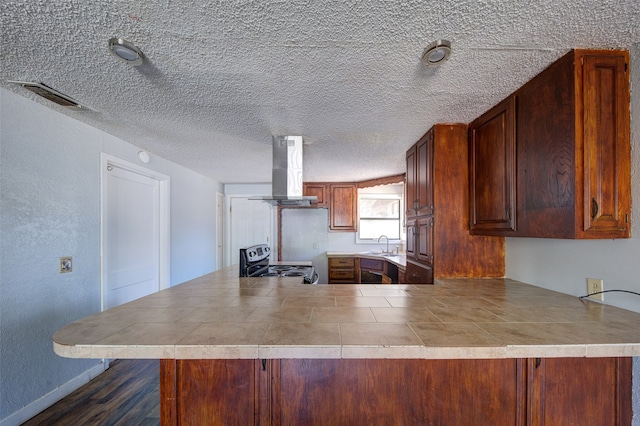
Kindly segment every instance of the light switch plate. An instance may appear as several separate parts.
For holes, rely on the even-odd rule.
[[[59,272],[61,273],[65,273],[72,272],[72,257],[70,256],[66,256],[64,257],[60,257],[59,260]]]

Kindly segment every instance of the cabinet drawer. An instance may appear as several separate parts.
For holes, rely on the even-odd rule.
[[[433,284],[433,271],[432,267],[426,265],[422,265],[407,261],[406,270],[406,278],[407,283],[416,284]]]
[[[346,281],[344,280],[355,282],[355,269],[332,269],[329,273],[329,279],[333,280]]]
[[[329,268],[340,268],[349,267],[354,268],[355,266],[355,258],[349,257],[332,257],[330,258],[329,259]]]
[[[385,272],[385,265],[386,261],[382,260],[375,259],[361,258],[360,261],[360,269],[363,270],[377,271],[381,272]]]

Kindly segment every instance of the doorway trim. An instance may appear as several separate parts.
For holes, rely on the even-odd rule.
[[[108,252],[106,245],[105,230],[105,221],[108,208],[108,199],[105,187],[107,179],[107,167],[111,165],[158,181],[159,187],[159,259],[159,290],[169,288],[170,284],[170,177],[155,171],[137,165],[105,153],[101,151],[100,158],[100,196],[101,200],[100,215],[100,244],[101,264],[100,285],[101,311],[105,309],[105,300],[104,295],[106,278],[105,258]]]
[[[224,246],[225,242],[224,235],[224,221],[226,217],[225,210],[225,198],[223,193],[217,192],[216,195],[216,271],[222,268],[225,266],[224,261]]]

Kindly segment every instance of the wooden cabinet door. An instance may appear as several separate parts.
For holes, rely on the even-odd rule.
[[[357,187],[355,183],[336,183],[330,185],[330,229],[334,231],[338,231],[357,232]]]
[[[272,361],[279,364],[279,384],[273,395],[275,402],[274,412],[280,415],[274,424],[291,425],[508,425],[520,424],[519,413],[520,399],[518,377],[518,360],[432,360],[410,359],[401,360],[379,359],[284,359]]]
[[[415,256],[417,260],[433,266],[434,257],[433,254],[433,248],[434,242],[433,233],[434,223],[433,216],[418,217],[416,221],[417,237],[417,241],[415,249]]]
[[[386,265],[387,261],[383,260],[364,258],[360,258],[359,261],[360,266],[360,270],[374,271],[377,272],[386,273]]]
[[[583,228],[587,239],[591,233],[597,238],[599,234],[606,234],[599,237],[629,237],[630,192],[629,94],[628,58],[620,52],[616,55],[588,54],[582,57],[582,80],[582,94],[583,113],[584,169],[584,201]]]
[[[413,145],[406,153],[406,170],[405,203],[406,217],[414,217],[417,213],[416,207],[418,202],[417,195],[417,184],[416,167],[417,163],[416,150],[416,145]]]
[[[500,103],[470,124],[469,129],[469,146],[470,232],[475,233],[503,235],[516,229],[515,192],[515,175],[516,171],[515,156],[515,97],[511,96]]]
[[[161,420],[162,424],[199,425],[227,425],[231,424],[248,425],[256,423],[257,411],[258,381],[266,379],[257,377],[257,373],[262,371],[259,366],[259,360],[245,359],[208,359],[180,360],[166,359],[161,361],[160,384]]]
[[[303,185],[303,195],[308,196],[316,196],[318,200],[318,207],[328,207],[328,193],[327,184],[323,183],[319,183],[305,182]]]
[[[433,129],[426,133],[416,145],[416,214],[419,216],[433,214],[434,209],[433,188],[433,161],[434,133]]]
[[[527,372],[527,389],[528,401],[527,424],[535,426],[554,425],[631,425],[631,375],[631,358],[554,358],[540,359],[528,359]]]
[[[411,258],[416,259],[416,243],[417,237],[416,218],[406,219],[406,244],[405,253],[407,258]]]

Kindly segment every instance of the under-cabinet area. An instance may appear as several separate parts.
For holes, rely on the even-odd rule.
[[[497,105],[469,124],[469,186],[470,232],[476,235],[499,235],[519,237],[568,238],[574,239],[628,238],[630,234],[631,201],[630,184],[630,119],[629,58],[628,51],[612,50],[572,50]]]

